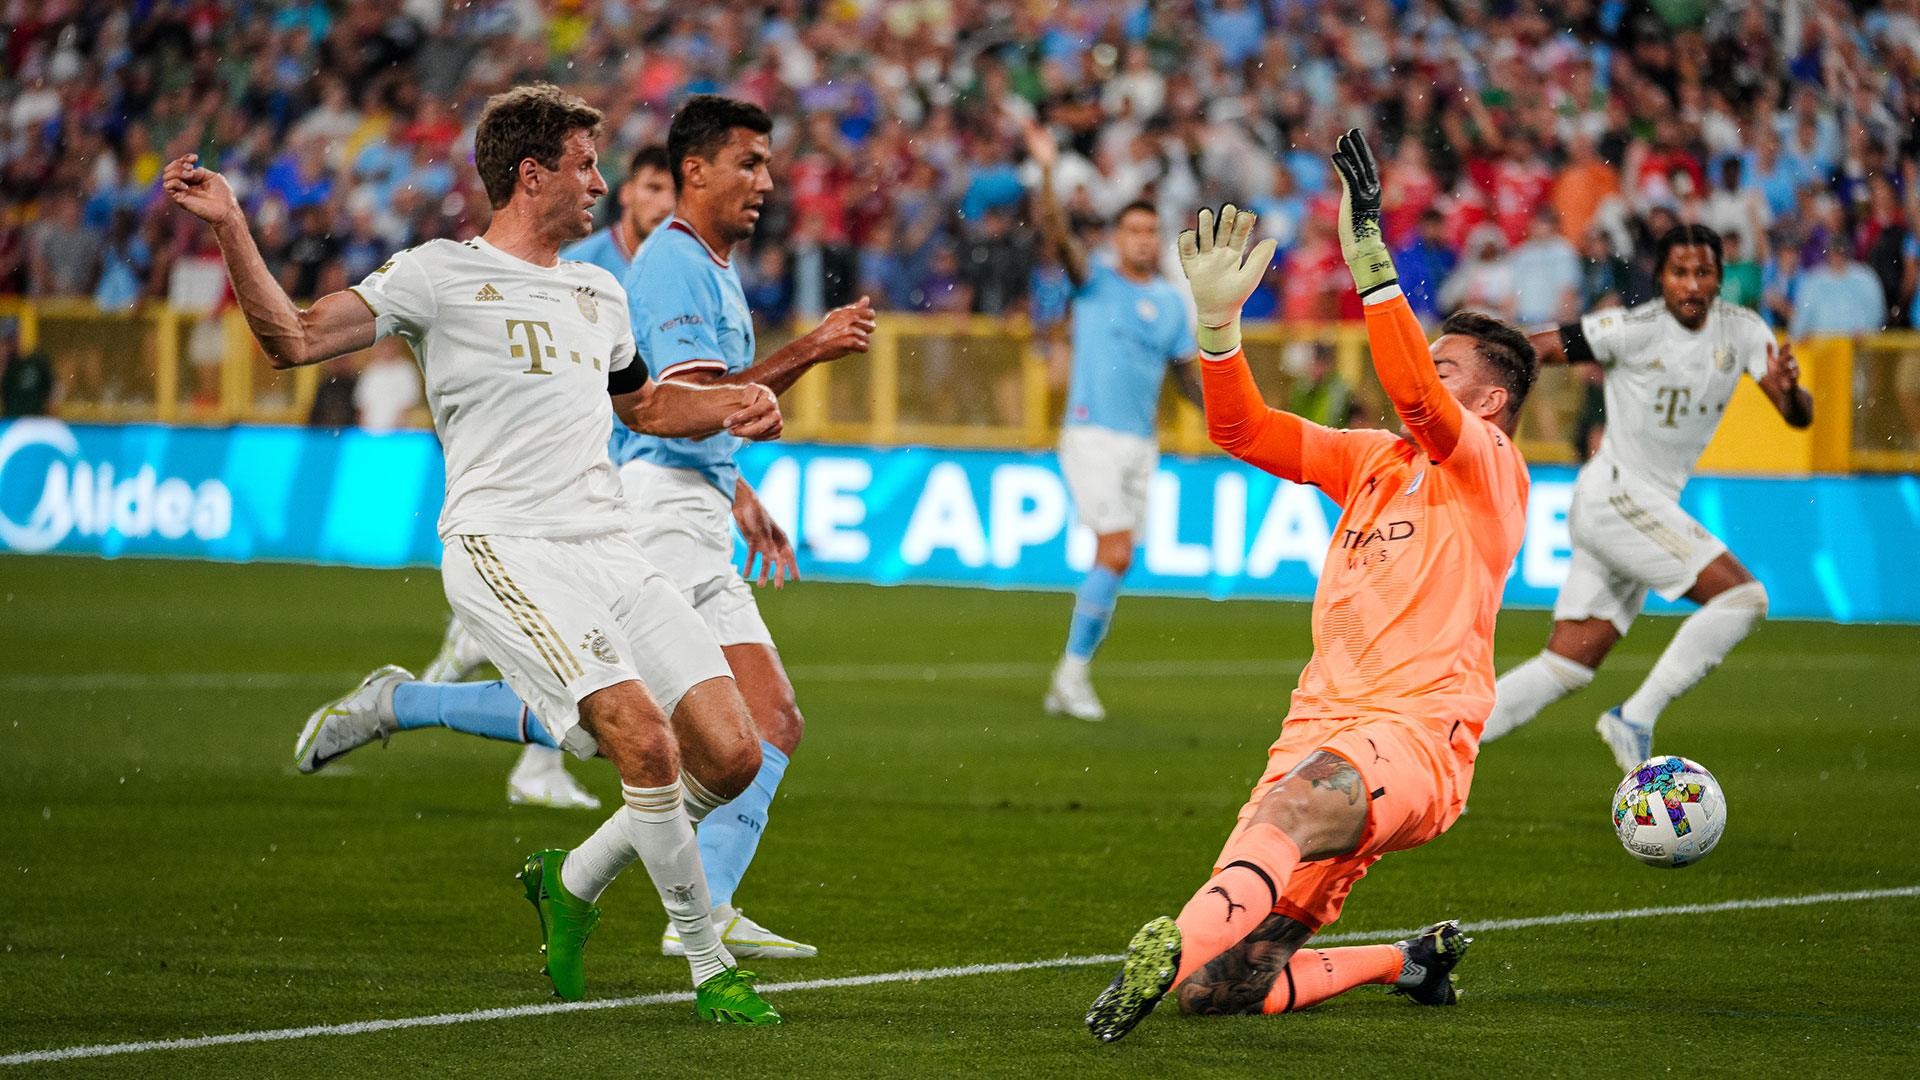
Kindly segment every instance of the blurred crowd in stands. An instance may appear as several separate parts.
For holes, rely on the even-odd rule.
[[[1076,224],[1093,240],[1114,210],[1139,197],[1156,203],[1169,236],[1201,204],[1252,205],[1281,251],[1248,315],[1313,321],[1357,316],[1331,224],[1338,187],[1325,158],[1338,131],[1364,127],[1383,162],[1389,240],[1424,317],[1470,306],[1536,324],[1601,304],[1649,299],[1651,241],[1676,221],[1705,221],[1726,237],[1726,294],[1796,335],[1911,326],[1920,248],[1920,0],[1164,0],[772,0],[688,3],[636,0],[0,0],[0,294],[91,298],[114,310],[157,299],[194,311],[224,303],[224,278],[208,230],[164,205],[156,181],[165,159],[190,151],[228,175],[251,214],[263,250],[292,294],[309,298],[356,281],[401,247],[484,229],[488,205],[468,162],[475,118],[486,96],[521,81],[554,80],[606,110],[602,160],[614,185],[632,149],[663,137],[672,108],[692,92],[722,92],[758,102],[776,114],[777,192],[741,265],[761,317],[813,314],[865,292],[883,309],[1063,317],[1068,290],[1031,224],[1021,124],[1037,117],[1066,145],[1058,183]]]

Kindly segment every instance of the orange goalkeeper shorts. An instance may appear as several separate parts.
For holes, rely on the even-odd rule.
[[[1247,825],[1265,796],[1305,759],[1317,751],[1328,751],[1351,763],[1359,773],[1369,797],[1368,820],[1357,848],[1347,855],[1297,865],[1273,910],[1316,930],[1335,921],[1351,888],[1384,853],[1417,847],[1441,835],[1458,817],[1466,801],[1477,748],[1465,734],[1450,741],[1431,725],[1388,713],[1354,718],[1289,720],[1270,751],[1269,765],[1241,809],[1229,844]],[[1215,866],[1216,873],[1229,861],[1223,853]]]

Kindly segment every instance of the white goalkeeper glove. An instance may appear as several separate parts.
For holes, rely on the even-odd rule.
[[[1261,280],[1273,258],[1278,243],[1272,239],[1263,240],[1249,254],[1247,247],[1257,216],[1228,204],[1222,209],[1217,227],[1211,209],[1199,210],[1196,229],[1183,231],[1178,238],[1180,261],[1191,286],[1197,310],[1197,342],[1203,351],[1218,355],[1230,353],[1241,345],[1240,316],[1242,306]]]

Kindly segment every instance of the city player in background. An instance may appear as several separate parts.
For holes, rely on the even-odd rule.
[[[1352,130],[1333,157],[1344,186],[1339,223],[1341,246],[1362,299],[1375,371],[1403,424],[1403,432],[1329,429],[1264,405],[1240,348],[1240,310],[1273,257],[1272,239],[1247,252],[1254,216],[1225,207],[1218,224],[1202,209],[1197,229],[1180,235],[1180,256],[1196,300],[1209,435],[1233,456],[1295,483],[1315,485],[1343,509],[1314,599],[1312,659],[1298,681],[1282,733],[1209,878],[1177,916],[1152,919],[1132,938],[1120,972],[1086,1015],[1089,1028],[1102,1042],[1121,1038],[1176,986],[1182,1011],[1199,1014],[1293,1012],[1365,984],[1389,985],[1424,1006],[1455,1003],[1452,971],[1470,943],[1453,922],[1439,922],[1396,944],[1304,950],[1312,935],[1336,919],[1351,888],[1383,854],[1423,845],[1449,828],[1466,802],[1481,728],[1494,698],[1493,631],[1506,575],[1522,543],[1529,478],[1511,435],[1535,372],[1535,354],[1523,333],[1488,316],[1464,312],[1448,318],[1432,347],[1401,291],[1380,230],[1380,178],[1364,139]]]
[[[1080,519],[1097,537],[1093,566],[1077,590],[1065,646],[1043,701],[1047,712],[1097,722],[1107,714],[1090,680],[1090,663],[1108,633],[1124,578],[1132,564],[1136,533],[1143,527],[1158,459],[1157,420],[1163,383],[1170,366],[1183,393],[1198,406],[1201,396],[1195,341],[1184,298],[1159,272],[1162,250],[1158,214],[1151,202],[1132,202],[1116,214],[1111,231],[1115,260],[1111,266],[1093,258],[1073,236],[1053,181],[1059,153],[1054,137],[1042,127],[1030,123],[1026,132],[1027,151],[1040,168],[1038,209],[1044,240],[1061,262],[1071,285],[1071,380],[1058,453],[1060,465]]]
[[[474,161],[494,211],[485,234],[466,242],[438,239],[397,254],[359,284],[298,310],[270,274],[228,183],[188,155],[167,165],[162,186],[172,201],[213,224],[240,306],[257,340],[277,368],[316,363],[398,334],[408,341],[419,364],[447,467],[441,523],[443,588],[453,609],[560,744],[580,756],[608,756],[621,776],[624,804],[576,850],[541,850],[528,857],[520,878],[539,917],[547,974],[558,997],[576,1001],[584,995],[584,948],[601,915],[595,901],[623,868],[641,860],[687,948],[699,1017],[724,1023],[780,1022],[728,953],[713,925],[693,823],[747,789],[762,762],[751,715],[709,630],[632,537],[630,510],[605,449],[612,421],[667,435],[775,438],[782,426],[774,395],[764,386],[699,387],[655,382],[639,362],[621,286],[602,268],[559,259],[559,248],[591,231],[592,207],[606,191],[593,143],[604,117],[580,98],[545,83],[514,88],[489,99],[476,126]],[[315,756],[332,714],[370,720],[412,677],[388,666],[313,719],[296,744],[296,761]]]
[[[1767,591],[1726,547],[1682,508],[1678,500],[1743,375],[1753,379],[1790,427],[1805,428],[1813,422],[1813,404],[1788,345],[1779,343],[1755,311],[1717,299],[1723,275],[1721,240],[1711,228],[1696,224],[1676,226],[1657,241],[1655,275],[1662,296],[1634,308],[1595,311],[1577,322],[1535,333],[1532,342],[1545,360],[1596,364],[1603,368],[1606,424],[1599,451],[1578,473],[1568,517],[1573,556],[1554,608],[1554,626],[1544,650],[1499,678],[1497,704],[1481,739],[1491,742],[1524,724],[1553,702],[1588,685],[1613,646],[1626,634],[1651,590],[1670,602],[1683,596],[1701,607],[1686,619],[1634,695],[1600,715],[1597,729],[1623,773],[1652,756],[1654,725],[1664,708],[1710,673],[1767,613]]]

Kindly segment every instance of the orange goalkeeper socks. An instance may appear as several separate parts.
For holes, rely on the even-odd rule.
[[[1402,973],[1404,957],[1400,949],[1392,944],[1320,950],[1302,949],[1295,953],[1265,999],[1264,1012],[1270,1014],[1298,1011],[1338,995],[1357,986],[1369,984],[1391,985]]]
[[[1209,880],[1184,907],[1176,920],[1182,935],[1182,955],[1174,986],[1244,939],[1270,915],[1300,859],[1300,848],[1277,826],[1257,822],[1244,830],[1229,844],[1223,856],[1227,865]]]

